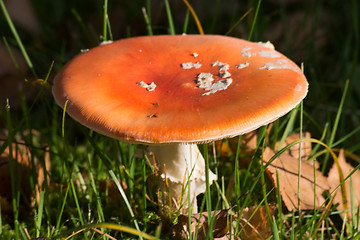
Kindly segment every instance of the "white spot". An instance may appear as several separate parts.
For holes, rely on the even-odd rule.
[[[214,79],[212,74],[210,73],[205,73],[201,72],[197,77],[197,84],[199,84],[198,88],[202,88],[206,90],[210,90],[211,88],[212,82]]]
[[[114,41],[109,40],[107,41],[103,41],[99,44],[102,45],[106,45],[111,43]]]
[[[191,62],[187,62],[185,63],[181,63],[181,67],[184,69],[191,69],[193,67],[193,63]]]
[[[222,63],[217,60],[211,64],[212,67],[217,66],[219,66],[223,64],[224,63]]]
[[[193,64],[193,66],[195,69],[199,69],[202,65],[198,62],[197,62]]]
[[[259,68],[260,69],[264,69],[268,70],[277,69],[289,69],[294,71],[299,72],[299,68],[298,70],[297,68],[292,66],[293,65],[288,64],[286,60],[279,60],[275,62],[277,63],[270,62],[263,64],[265,65]]]
[[[219,71],[228,71],[230,66],[229,65],[229,64],[224,63],[220,66],[219,67]]]
[[[198,55],[199,54],[195,52],[191,55],[194,55],[192,56],[196,58]]]
[[[212,67],[217,66],[219,67],[219,74],[222,78],[226,78],[232,75],[228,72],[228,71],[230,67],[229,64],[220,62],[221,61],[216,61],[211,64]]]
[[[262,57],[276,58],[281,56],[280,55],[278,52],[277,52],[273,50],[265,51],[267,50],[260,50],[258,54]]]
[[[189,69],[193,68],[198,69],[202,66],[199,62],[194,63],[190,62],[185,62],[187,63],[181,63],[181,67],[184,69]]]
[[[80,52],[83,53],[88,52],[90,50],[88,49],[81,49]]]
[[[223,78],[227,78],[231,76],[231,73],[227,71],[223,71],[225,72],[220,72],[220,77]]]
[[[136,83],[137,85],[143,88],[146,88],[147,91],[154,91],[156,87],[156,84],[153,82],[152,82],[149,84],[148,84],[143,81]]]
[[[139,49],[139,51],[141,54],[143,50],[141,49]]]
[[[273,44],[269,41],[265,42],[257,42],[257,44],[263,47],[270,48],[268,49],[275,50],[275,48]]]
[[[249,51],[250,49],[251,51],[251,47],[246,47],[242,49],[241,52],[242,56],[247,57],[251,57],[255,55],[256,55],[256,54]]]
[[[242,63],[235,66],[236,68],[241,69],[249,66],[249,62],[244,62],[246,63]]]
[[[226,78],[228,79],[221,80],[213,83],[209,89],[204,89],[206,90],[210,90],[210,91],[203,94],[201,96],[208,95],[212,94],[218,91],[227,89],[228,87],[232,82],[233,81],[232,78]]]

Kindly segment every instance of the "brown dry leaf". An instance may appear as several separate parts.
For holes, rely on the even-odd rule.
[[[351,177],[345,181],[346,192],[347,196],[347,203],[344,204],[342,197],[341,190],[340,186],[334,193],[335,195],[334,199],[334,203],[339,203],[338,210],[343,211],[346,205],[350,208],[351,204],[351,200],[350,196],[351,190],[353,193],[354,207],[357,208],[360,204],[360,171],[356,171]],[[334,163],[329,172],[328,177],[328,181],[330,185],[330,191],[332,191],[340,184],[340,180],[338,168],[335,163]],[[339,153],[338,159],[344,178],[346,178],[350,172],[355,169],[350,164],[346,162],[343,149],[341,149]],[[352,179],[352,191],[350,184],[350,178]],[[351,217],[351,214],[348,214],[348,217]]]
[[[197,240],[201,240],[206,239],[206,234],[208,230],[208,212],[203,212],[201,213],[196,213],[191,216],[191,225],[189,229],[188,225],[188,215],[180,215],[178,218],[178,222],[173,228],[173,239],[178,240],[189,239],[189,231],[190,229],[190,234],[195,234],[197,231]],[[229,210],[219,210],[211,213],[212,217],[215,213],[215,221],[213,227],[213,233],[214,239],[221,239],[228,234],[229,221],[230,219]]]
[[[37,178],[35,193],[33,194],[30,187],[29,183],[29,179],[32,166],[31,160],[30,151],[25,145],[17,144],[12,144],[12,156],[14,160],[17,160],[17,172],[15,172],[15,176],[19,178],[18,180],[20,185],[21,190],[24,194],[22,196],[30,197],[23,203],[30,202],[32,208],[34,203],[33,199],[35,198],[36,202],[39,203],[40,197],[40,193],[44,180],[44,170],[38,159],[34,159],[35,163]],[[12,195],[11,184],[10,161],[10,151],[8,146],[0,156],[0,195],[1,201],[3,204],[6,200],[9,204],[7,205],[12,207],[11,203]],[[50,160],[49,153],[46,151],[45,156],[46,171],[49,172],[50,170]],[[0,139],[6,139],[6,136],[0,133]],[[4,141],[0,140],[0,145],[4,143]],[[48,175],[47,180],[49,184],[50,179]],[[9,209],[10,213],[13,210]]]
[[[213,217],[215,213],[215,221],[213,227],[213,239],[217,240],[238,239],[247,240],[266,239],[272,235],[271,227],[267,217],[265,206],[261,206],[257,209],[257,205],[252,207],[243,209],[240,219],[236,214],[230,214],[228,210],[221,210],[211,213]],[[204,212],[191,215],[191,225],[189,229],[188,224],[188,215],[180,215],[178,218],[178,222],[173,228],[173,239],[178,240],[189,239],[189,232],[194,235],[197,231],[197,240],[201,240],[206,239],[206,234],[208,230],[208,216],[207,212]],[[233,230],[236,224],[240,224],[239,229],[242,229],[241,237],[234,235]],[[273,215],[277,206],[274,205],[269,205],[270,214]],[[250,218],[252,214],[254,214],[251,219]]]
[[[284,152],[267,167],[266,171],[273,182],[275,187],[277,186],[276,177],[276,171],[279,171],[280,191],[284,203],[288,210],[298,209],[298,158],[292,157],[288,152]],[[300,207],[304,210],[318,208],[322,205],[325,200],[322,196],[323,192],[330,189],[327,178],[323,176],[321,172],[313,168],[315,167],[303,159],[301,161]],[[263,166],[277,153],[268,147],[263,151]],[[314,183],[315,185],[315,194],[314,191]],[[313,179],[315,174],[315,180]]]
[[[265,239],[269,238],[272,234],[271,226],[268,219],[265,206],[261,206],[256,210],[257,206],[252,206],[252,207],[244,209],[242,215],[240,219],[241,220],[240,224],[245,227],[241,233],[241,240],[250,240]],[[269,209],[270,215],[273,216],[276,209],[276,204],[269,204]],[[249,219],[254,212],[254,214],[250,220]]]
[[[299,144],[297,144],[291,147],[290,148],[288,151],[289,155],[295,158],[298,158],[299,156],[299,148],[301,144],[301,158],[306,159],[308,158],[311,153],[312,149],[312,143],[308,141],[306,141]],[[296,133],[294,133],[286,138],[283,146],[280,146],[280,142],[278,142],[275,144],[275,148],[278,149],[279,147],[281,148],[293,142],[300,140],[300,134]],[[311,138],[311,134],[309,132],[305,132],[304,134],[303,132],[303,139]]]

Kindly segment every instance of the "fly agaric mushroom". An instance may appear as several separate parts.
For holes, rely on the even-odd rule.
[[[197,212],[196,196],[205,191],[205,169],[204,160],[196,144],[241,135],[273,121],[293,109],[307,94],[308,84],[304,75],[297,65],[280,53],[274,50],[273,45],[269,43],[254,43],[236,38],[212,35],[185,35],[171,36],[167,35],[130,38],[99,46],[81,54],[72,60],[59,72],[54,81],[53,94],[58,104],[62,107],[68,101],[66,110],[70,116],[84,125],[100,133],[126,142],[150,145],[150,149],[155,155],[156,166],[162,175],[163,182],[167,178],[173,206],[181,207],[180,198],[184,177],[189,181],[192,212]],[[211,171],[209,175],[210,184],[217,178]],[[187,190],[185,190],[185,206],[182,212],[187,211]]]

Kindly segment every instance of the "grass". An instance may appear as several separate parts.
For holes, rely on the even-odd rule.
[[[8,205],[0,200],[0,239],[29,239],[42,237],[49,239],[171,239],[170,227],[178,221],[176,213],[166,221],[161,219],[157,197],[156,178],[144,154],[145,146],[127,144],[102,136],[78,124],[61,111],[51,96],[52,79],[62,66],[82,49],[94,47],[103,41],[141,35],[199,33],[199,24],[192,16],[192,11],[181,1],[109,1],[89,0],[85,6],[82,1],[72,0],[50,1],[36,0],[32,2],[42,30],[36,35],[27,31],[13,20],[7,12],[3,0],[0,0],[1,9],[0,28],[3,41],[10,55],[14,55],[12,47],[19,49],[30,71],[21,72],[16,78],[26,78],[25,86],[18,96],[0,104],[0,129],[6,129],[8,138],[0,139],[0,154],[7,148],[19,149],[26,146],[31,154],[31,164],[28,182],[31,192],[36,192],[37,175],[42,171],[45,180],[39,190],[39,202],[33,198],[20,187],[21,182],[16,161],[11,161],[11,198]],[[360,138],[360,117],[359,10],[359,2],[354,0],[341,3],[335,0],[287,3],[283,1],[234,1],[201,0],[189,2],[199,18],[205,34],[221,34],[259,41],[271,40],[277,48],[299,64],[304,63],[304,72],[310,84],[309,93],[302,106],[274,123],[267,141],[267,127],[258,129],[258,146],[274,146],[277,141],[283,142],[291,133],[310,131],[313,139],[319,139],[331,149],[343,148],[353,155],[353,165],[359,168]],[[217,183],[207,187],[206,193],[198,198],[201,208],[211,216],[211,211],[230,207],[233,212],[243,212],[246,207],[265,206],[266,218],[271,222],[272,239],[356,239],[360,237],[358,226],[360,212],[355,201],[355,188],[351,192],[350,211],[353,221],[344,218],[334,206],[329,205],[327,211],[310,210],[287,211],[280,194],[265,173],[265,169],[259,162],[262,153],[259,147],[251,158],[250,163],[244,166],[244,153],[239,149],[243,147],[240,136],[233,152],[225,156],[215,151],[212,143],[202,146],[207,166],[218,174],[219,179]],[[319,163],[323,172],[327,173],[334,159],[314,140],[313,155]],[[41,166],[51,163],[51,171],[36,170],[35,162],[39,162]],[[277,203],[277,212],[272,216],[268,203]],[[241,234],[243,227],[240,223],[234,227],[235,232]],[[32,97],[25,99],[25,93],[29,90],[35,92]],[[291,146],[283,144],[276,156]],[[13,58],[14,66],[19,66],[19,59]],[[210,227],[207,237],[212,238],[213,231]],[[15,155],[12,160],[17,160],[21,156]],[[329,193],[328,202],[332,199]]]

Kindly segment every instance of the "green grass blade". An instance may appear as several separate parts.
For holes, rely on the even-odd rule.
[[[78,217],[81,224],[82,225],[84,225],[85,224],[83,218],[82,212],[78,199],[75,187],[72,179],[71,178],[70,182],[73,195],[76,207],[76,209],[78,213]],[[84,235],[85,239],[88,239],[88,237],[85,233]]]
[[[230,28],[225,34],[225,36],[231,35],[230,34],[240,23],[253,9],[249,9],[246,13],[241,16]]]
[[[165,0],[166,14],[167,12],[169,26],[169,30],[171,35],[175,35],[176,33],[175,34],[175,29],[174,25],[171,11],[169,2],[167,1],[169,0]]]
[[[3,35],[2,39],[3,37],[3,41],[8,52],[11,59],[13,63],[15,68],[17,69],[20,74],[23,74],[20,69],[19,65],[14,55],[12,50],[11,49],[9,44],[6,38]]]
[[[107,10],[108,12],[108,0],[104,0],[103,13],[103,41],[107,41],[107,29],[108,15]]]
[[[349,80],[347,80],[345,84],[341,100],[339,106],[334,122],[334,126],[333,126],[329,141],[327,144],[331,147],[335,139],[335,135],[336,135],[340,119],[344,104],[347,93],[348,88],[349,84]],[[321,171],[324,173],[327,165],[328,159],[328,155],[327,155],[324,160]]]
[[[92,191],[94,192],[96,200],[96,203],[99,220],[100,222],[104,222],[105,220],[105,219],[102,206],[100,197],[96,187],[95,181],[92,168],[92,164],[90,158],[90,156],[88,156],[89,169],[88,174],[89,172],[90,185],[91,183]]]
[[[64,212],[65,207],[67,198],[70,188],[70,183],[68,183],[65,194],[64,198],[62,199],[62,203],[61,208],[57,217],[57,220],[55,230],[55,237],[60,228],[61,219]]]
[[[301,190],[300,192],[301,186],[301,178],[302,160],[302,144],[299,144],[299,148],[298,167],[298,184],[297,188],[298,199],[298,203],[299,221],[298,220],[300,227],[301,225],[301,215],[302,217],[301,210]],[[300,105],[300,133],[299,131],[300,138],[299,136],[300,142],[303,138],[303,113],[303,102],[301,102]],[[302,229],[301,226],[300,229]],[[315,186],[314,187],[315,189]]]
[[[132,218],[134,222],[135,227],[137,231],[141,232],[137,221],[135,217],[134,212],[133,212],[129,201],[128,200],[126,195],[122,187],[117,178],[112,170],[110,170],[109,173],[116,185],[127,207]],[[140,237],[138,238],[143,239],[141,235],[138,236]]]
[[[277,223],[274,216],[272,218],[272,231],[274,239],[275,240],[280,240],[279,231],[277,227]]]
[[[189,9],[187,9],[184,21],[183,28],[183,32],[181,33],[187,33],[187,30],[189,22],[190,13]]]
[[[12,203],[14,220],[14,226],[16,239],[19,239],[19,223],[18,219],[19,213],[19,196],[17,176],[15,174],[17,171],[17,153],[14,160],[13,156],[13,152],[12,135],[13,137],[12,120],[10,114],[10,105],[9,100],[7,100],[6,109],[6,115],[7,123],[8,137],[9,145],[8,143],[9,155],[9,163],[11,182]]]
[[[68,102],[68,100],[66,100],[64,106],[62,120],[62,138],[65,139],[65,126],[66,110]]]
[[[42,220],[43,215],[44,201],[44,191],[41,191],[40,195],[40,199],[39,203],[38,210],[35,221],[36,223],[36,238],[39,238],[40,236]]]
[[[4,0],[0,0],[0,6],[2,10],[6,20],[15,39],[24,57],[26,62],[30,69],[34,77],[37,78],[37,75],[34,69],[32,62],[29,57],[25,48],[21,40],[13,23],[9,14],[3,1]]]
[[[276,185],[277,183],[276,189],[276,193],[278,209],[278,217],[279,221],[278,223],[280,231],[284,230],[283,229],[282,210],[282,200],[280,190],[280,184],[279,171],[280,170],[276,169]]]
[[[292,131],[294,125],[295,119],[296,121],[297,108],[295,108],[291,111],[290,116],[290,117],[287,124],[281,139],[279,143],[278,149],[277,150],[281,149],[283,146],[287,137],[289,136],[291,131]]]
[[[153,34],[152,27],[151,25],[151,21],[149,15],[151,14],[148,14],[146,8],[144,7],[143,6],[142,11],[147,28],[148,34],[150,36],[154,35]]]
[[[252,38],[254,31],[258,15],[260,9],[261,1],[262,0],[258,0],[257,6],[256,9],[254,16],[254,18],[252,22],[252,24],[249,35],[248,40],[250,41]]]

